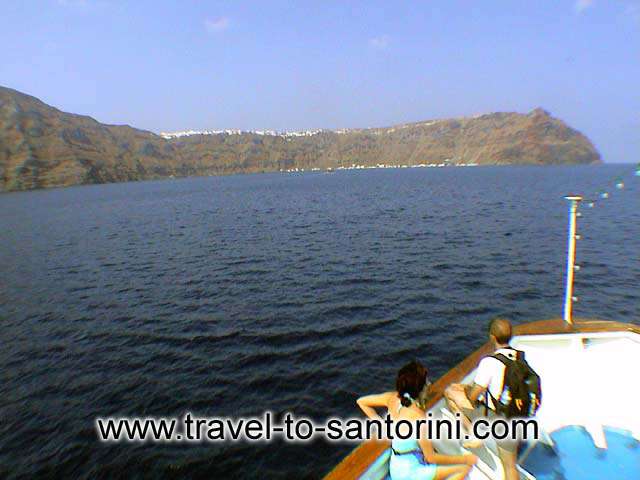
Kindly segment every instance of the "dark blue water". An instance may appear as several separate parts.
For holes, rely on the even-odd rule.
[[[500,313],[520,322],[561,315],[567,208],[561,195],[572,192],[592,193],[634,170],[630,166],[415,169],[339,172],[335,174],[259,175],[94,186],[1,195],[0,200],[0,477],[133,478],[319,478],[352,447],[318,442],[311,445],[105,445],[98,442],[93,428],[96,415],[180,416],[186,411],[212,416],[258,415],[267,410],[320,417],[356,414],[355,399],[361,394],[390,389],[398,366],[415,357],[425,362],[433,375],[439,376],[483,342],[487,320]],[[592,210],[584,209],[578,258],[583,267],[577,277],[577,315],[635,322],[640,318],[640,177],[629,177],[625,188]]]

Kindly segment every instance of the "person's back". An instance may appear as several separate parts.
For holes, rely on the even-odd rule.
[[[461,455],[455,456],[439,454],[434,451],[430,441],[422,430],[418,436],[415,431],[408,439],[392,438],[392,450],[389,467],[391,480],[464,480],[477,459],[474,455]],[[415,426],[421,421],[425,421],[425,412],[421,405],[425,404],[429,384],[426,377],[426,369],[418,362],[411,362],[399,371],[396,381],[396,391],[362,397],[356,401],[368,418],[383,421],[375,411],[376,406],[387,408],[387,413],[394,422],[406,421]]]
[[[517,352],[509,346],[512,334],[511,324],[508,320],[497,318],[490,323],[489,330],[489,337],[495,349],[493,354],[482,359],[479,364],[475,375],[474,382],[469,391],[468,399],[474,406],[483,397],[488,419],[493,419],[504,417],[503,413],[498,413],[497,404],[503,391],[506,364],[495,356],[502,355],[507,359],[512,361],[516,360]],[[499,457],[502,461],[505,473],[505,480],[519,480],[517,469],[517,459],[518,441],[510,438],[500,440],[496,439]]]
[[[474,380],[474,384],[486,387],[486,394],[484,401],[489,409],[495,412],[497,410],[496,403],[501,395],[504,385],[504,379],[506,367],[504,363],[497,358],[496,355],[503,355],[510,360],[516,361],[516,350],[509,347],[501,347],[496,349],[492,355],[485,357],[479,363]]]
[[[423,453],[417,440],[413,439],[401,439],[395,438],[392,442],[391,446],[392,450],[389,467],[391,479],[396,480],[420,478],[433,478],[437,467],[429,464],[425,461]]]
[[[418,441],[414,438],[402,439],[398,438],[394,438],[391,443],[392,454],[389,467],[392,480],[411,480],[416,478],[425,479],[431,479],[435,478],[437,469],[436,465],[430,464],[425,460],[424,453]],[[396,397],[390,399],[388,407],[388,413],[394,422],[403,421],[413,422],[424,417],[420,410],[416,411],[412,403],[405,401],[406,406],[404,406],[402,400]]]

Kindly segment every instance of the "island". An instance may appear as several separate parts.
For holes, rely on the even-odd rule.
[[[437,119],[382,128],[349,129],[294,132],[225,130],[219,131],[190,131],[158,134],[124,125],[106,125],[86,116],[63,112],[33,97],[9,88],[0,87],[0,191],[9,191],[166,178],[267,172],[334,171],[346,168],[370,168],[424,166],[529,165],[590,164],[601,162],[601,156],[587,137],[539,107],[528,113],[501,112],[451,119]]]

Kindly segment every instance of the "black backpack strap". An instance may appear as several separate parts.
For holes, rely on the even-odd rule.
[[[489,391],[489,390],[488,386],[485,391],[484,408],[484,416],[486,417],[488,416],[489,406],[489,399],[490,397],[495,410],[496,403],[496,399],[493,396]]]
[[[509,347],[505,347],[507,348],[514,351],[516,355],[516,360],[520,360],[524,361],[525,359],[525,352],[521,350],[516,349],[510,346]]]
[[[505,355],[501,353],[497,353],[499,354],[494,354],[490,356],[498,360],[506,366],[504,367],[508,367],[513,361]]]
[[[495,353],[489,356],[500,361],[507,367],[508,367],[510,363],[514,361],[505,355],[501,353]],[[516,360],[520,360],[525,361],[525,356],[523,351],[518,350],[511,347],[505,347],[515,352]]]

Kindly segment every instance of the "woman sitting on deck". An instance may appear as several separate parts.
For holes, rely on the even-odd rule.
[[[421,439],[416,441],[415,436],[407,439],[394,438],[391,445],[392,451],[389,467],[391,480],[464,480],[477,460],[475,455],[460,455],[456,456],[439,454],[434,451],[431,441],[421,434]],[[425,410],[421,407],[425,402],[428,390],[427,372],[425,367],[417,361],[413,361],[402,368],[398,373],[396,381],[396,391],[362,397],[357,400],[359,406],[368,418],[381,421],[381,417],[375,412],[375,407],[386,407],[389,415],[394,422],[405,420],[415,425],[417,421],[425,419]]]

